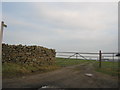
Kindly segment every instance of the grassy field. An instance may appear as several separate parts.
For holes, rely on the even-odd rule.
[[[120,69],[119,65],[120,65],[118,62],[102,62],[101,64],[101,68],[97,67],[99,66],[99,63],[97,61],[95,65],[94,65],[96,69],[96,71],[100,72],[114,76],[118,76],[118,73],[120,76]]]
[[[73,65],[80,64],[87,62],[95,62],[94,65],[94,66],[96,69],[96,71],[111,75],[116,76],[119,74],[120,74],[120,72],[118,70],[118,62],[102,62],[102,68],[97,67],[100,66],[97,64],[100,64],[96,61],[82,60],[74,59],[70,59],[56,58],[56,61],[54,65],[44,66],[30,66],[24,65],[13,63],[4,63],[2,66],[3,77],[11,77],[24,75],[33,73],[34,71],[34,73],[38,72],[41,73],[51,71],[64,67]]]
[[[80,64],[86,62],[90,62],[88,60],[84,60],[76,59],[68,59],[60,58],[56,58],[56,65],[62,67],[70,66],[73,65]]]

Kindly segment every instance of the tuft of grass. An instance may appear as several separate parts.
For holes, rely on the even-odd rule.
[[[3,78],[4,78],[19,77],[24,75],[31,74],[37,72],[41,73],[44,72],[52,71],[59,68],[57,67],[59,66],[54,65],[50,65],[40,66],[35,65],[37,66],[33,65],[35,66],[31,65],[24,65],[16,63],[3,63],[2,66],[2,72]]]
[[[10,77],[17,76],[22,74],[29,73],[29,71],[25,68],[20,65],[13,63],[6,63],[2,64],[2,73],[3,77]]]

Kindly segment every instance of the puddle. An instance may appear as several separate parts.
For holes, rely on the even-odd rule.
[[[86,73],[85,75],[89,77],[92,77],[94,75],[90,73]]]
[[[44,86],[40,86],[42,87],[37,90],[41,90],[44,89],[47,88],[45,89],[50,88],[58,88],[60,87],[49,85],[42,85]],[[60,89],[59,88],[59,90],[60,90]],[[62,90],[63,90],[63,89],[62,88]]]
[[[40,87],[42,88],[59,88],[55,86],[45,85],[45,86]]]

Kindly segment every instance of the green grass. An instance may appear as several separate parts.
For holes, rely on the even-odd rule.
[[[58,69],[62,67],[70,66],[72,65],[81,64],[87,62],[95,62],[94,65],[95,68],[97,72],[99,72],[111,75],[116,76],[119,74],[120,74],[120,72],[119,73],[118,69],[120,70],[120,67],[118,67],[118,62],[102,62],[102,66],[101,68],[97,67],[99,66],[99,63],[97,61],[91,60],[84,60],[74,59],[70,59],[56,58],[55,64],[53,65],[48,65],[40,66],[34,65],[30,66],[32,65],[27,66],[29,65],[24,65],[16,63],[3,63],[2,66],[3,77],[15,77],[24,75],[29,74],[35,73],[37,72],[41,73],[51,71]]]
[[[85,62],[91,62],[89,63],[94,62],[95,62],[93,66],[94,66],[96,71],[99,72],[106,74],[108,74],[114,76],[118,76],[118,73],[120,76],[120,66],[119,68],[120,63],[118,66],[118,62],[102,62],[101,67],[100,69],[99,66],[99,62],[98,61],[90,60],[86,60],[72,59],[71,59],[57,58],[56,59],[56,65],[62,67],[74,65],[79,64],[81,64]]]
[[[116,62],[102,62],[101,64],[101,68],[97,67],[99,66],[99,62],[96,62],[96,63],[95,67],[97,72],[101,72],[107,74],[114,76],[118,76],[118,73],[120,76],[120,68],[118,64],[120,63]]]
[[[6,63],[2,64],[2,72],[3,78],[7,77],[8,78],[15,77],[19,77],[24,75],[31,74],[34,72],[34,73],[38,72],[41,73],[50,71],[54,70],[58,68],[56,65],[51,65],[37,66],[38,65],[34,66],[29,66],[31,65],[27,66],[29,65],[24,65],[16,63]]]
[[[34,73],[38,72],[41,73],[51,71],[58,69],[62,67],[69,66],[82,63],[84,62],[88,62],[86,60],[70,59],[56,58],[56,61],[54,65],[45,65],[41,66],[33,65],[25,65],[17,63],[3,63],[2,66],[2,71],[3,77],[9,77],[7,78],[12,77],[18,77],[23,75],[30,74],[34,72]]]
[[[29,71],[25,69],[25,68],[20,65],[13,63],[4,63],[2,66],[2,71],[3,77],[6,76],[7,77],[11,77],[20,75],[26,73],[30,72]]]
[[[74,65],[83,63],[84,62],[89,62],[86,60],[74,59],[70,59],[60,58],[56,58],[56,65],[62,67]]]

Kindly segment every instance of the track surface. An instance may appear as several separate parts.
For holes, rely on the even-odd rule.
[[[93,67],[93,63],[85,63],[81,64],[72,66],[65,67],[61,69],[50,72],[40,74],[25,76],[20,78],[4,79],[3,80],[3,88],[39,88],[43,87],[54,88],[117,88],[118,86],[118,78],[116,77],[110,76],[102,73],[96,72],[95,71]],[[84,74],[89,73],[93,75],[92,77],[87,76]]]

